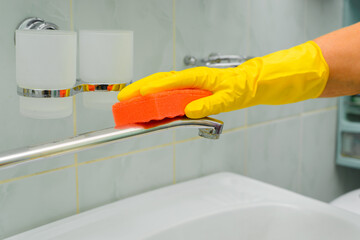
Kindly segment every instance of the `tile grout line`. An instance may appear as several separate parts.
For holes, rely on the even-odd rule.
[[[116,158],[130,155],[143,152],[154,150],[162,148],[167,147],[178,144],[192,141],[202,139],[202,137],[198,136],[195,137],[176,141],[176,139],[169,143],[162,144],[136,150],[124,153],[113,155],[102,158],[100,158],[88,161],[82,162],[78,164],[80,166],[97,162],[104,161]]]
[[[82,162],[77,165],[81,166],[83,165],[90,164],[94,163],[108,160],[116,158],[130,155],[138,153],[144,152],[161,148],[171,146],[175,143],[169,142],[171,143],[161,144],[163,145],[158,145],[142,149],[136,150],[129,152],[113,155],[101,158],[96,159],[83,162]]]
[[[0,180],[0,184],[13,181],[22,179],[33,176],[64,169],[66,168],[73,167],[77,168],[78,167],[86,164],[90,164],[115,158],[134,154],[138,153],[152,150],[179,144],[187,142],[194,141],[202,139],[201,137],[197,136],[196,137],[190,138],[185,139],[176,141],[176,137],[171,143],[167,143],[137,150],[124,153],[96,159],[79,163],[76,159],[76,164],[70,165],[60,168],[53,169],[45,171],[32,174],[9,179],[1,181]],[[337,109],[337,106],[321,109],[306,113],[304,113],[270,121],[264,122],[248,125],[247,120],[247,110],[245,116],[245,125],[237,128],[230,129],[223,131],[222,135],[223,134],[233,133],[239,131],[246,130],[251,127],[254,127],[277,122],[293,119],[301,116],[305,116],[311,114],[315,114]]]
[[[299,143],[299,147],[298,152],[299,150],[298,158],[299,156],[298,163],[298,175],[297,192],[300,193],[302,188],[302,169],[303,153],[302,155],[303,147],[303,117],[301,114],[300,119],[300,126],[299,131],[300,129]],[[301,107],[304,108],[304,106]]]
[[[305,5],[304,10],[304,24],[303,33],[305,37],[305,41],[307,41],[308,38],[306,30],[307,24],[308,23],[307,20],[307,14],[308,0],[305,0],[304,5]]]
[[[76,183],[76,212],[79,213],[80,213],[80,208],[79,204],[80,206],[79,199],[79,176],[78,171],[79,167],[78,160],[78,154],[74,154],[75,166]]]
[[[173,71],[176,71],[176,0],[173,0],[172,5],[172,30],[173,46],[173,50],[172,48],[173,54]]]
[[[75,152],[74,157],[75,175],[76,195],[76,213],[80,213],[79,200],[79,184],[78,165],[78,154],[76,153]],[[73,135],[76,136],[77,134],[77,115],[76,100],[76,96],[73,96]],[[69,0],[70,20],[70,27],[71,31],[74,31],[73,10],[73,1],[71,0]]]
[[[244,128],[245,130],[244,132],[245,136],[243,137],[245,137],[244,141],[245,139],[245,143],[244,158],[244,175],[247,175],[248,173],[248,168],[247,170],[248,162],[247,164],[248,158],[248,109],[246,109],[245,114],[245,124]]]
[[[173,51],[173,71],[176,71],[176,0],[173,0],[172,3],[172,29]],[[172,157],[173,167],[173,184],[176,184],[176,130],[171,130],[173,131],[172,136],[172,147],[173,153]]]
[[[251,47],[250,36],[250,25],[251,5],[250,0],[247,0],[247,6],[246,23],[246,48],[245,46],[246,50],[246,54],[247,56],[251,55],[249,53]]]
[[[245,146],[244,155],[244,175],[247,176],[248,174],[248,162],[247,164],[248,158],[248,118],[249,108],[245,108],[245,124],[243,128],[238,128],[232,129],[231,128],[229,132],[233,132],[231,130],[234,132],[245,129],[244,130],[244,142]],[[247,0],[247,5],[246,24],[246,54],[247,56],[251,55],[250,52],[251,46],[250,35],[250,22],[252,5],[251,4],[251,0]]]
[[[70,27],[71,31],[74,31],[73,15],[73,1],[71,0],[69,0],[70,15]]]
[[[248,111],[245,111],[245,123],[243,126],[237,127],[231,129],[223,130],[222,134],[226,134],[235,132],[243,130],[245,130],[251,127],[255,127],[273,123],[275,123],[283,121],[290,120],[303,116],[326,112],[327,111],[335,110],[337,109],[336,105],[331,107],[325,108],[298,114],[293,115],[268,121],[251,124],[248,124]],[[178,141],[177,143],[180,143],[195,140],[201,139],[201,137],[192,137],[194,138],[190,138]]]
[[[287,120],[293,119],[297,117],[310,115],[314,114],[321,113],[328,111],[335,110],[337,109],[337,106],[332,106],[330,107],[324,108],[311,111],[303,113],[303,112],[298,113],[300,114],[296,114],[289,116],[284,117],[271,120],[247,125],[248,127],[252,127],[261,125],[273,123],[282,121]]]
[[[333,105],[335,106],[331,106],[326,108],[318,109],[306,112],[302,112],[301,115],[304,116],[311,115],[324,112],[326,111],[337,110],[338,106],[337,108],[337,105]]]
[[[52,169],[47,171],[40,172],[28,175],[18,177],[1,181],[0,180],[0,184],[14,181],[23,179],[29,177],[35,176],[68,168],[75,167],[76,172],[77,210],[78,212],[79,208],[79,197],[78,174],[78,166],[80,165],[92,163],[92,161],[87,162],[78,164],[78,158],[77,154],[74,154],[74,165],[69,165],[64,167]],[[244,127],[235,128],[224,131],[224,134],[230,133],[242,130],[246,130],[250,127],[277,122],[280,121],[294,118],[294,116],[274,120],[251,125],[247,125],[247,110],[246,112],[246,119]],[[172,144],[174,148],[173,151],[173,162],[175,165],[175,154],[176,144],[201,139],[200,137],[196,137],[178,141],[176,141],[176,134],[174,130],[173,135]],[[297,117],[301,117],[301,130],[302,126],[303,116],[319,113],[335,109],[338,107],[334,106],[329,108],[319,109],[299,114]],[[175,70],[176,57],[175,40],[176,33],[175,28],[175,20],[173,19],[173,44],[173,65]],[[76,126],[76,100],[74,96],[73,106],[75,106],[73,115],[74,121],[74,134],[75,136],[77,131]],[[72,0],[68,0],[70,1],[70,24],[73,30],[73,23]],[[159,145],[153,148],[148,148],[142,149],[137,152],[145,151],[149,151],[149,150],[167,146],[166,144],[164,145]],[[176,0],[173,0],[173,18],[175,13],[175,4]],[[245,140],[245,144],[247,144],[247,131],[245,131]],[[137,151],[129,152],[128,155],[136,153]],[[174,168],[174,180],[175,178],[175,166]],[[250,8],[249,4],[247,8]],[[247,159],[245,159],[246,164]],[[305,26],[304,29],[305,32]]]
[[[62,167],[56,168],[49,170],[39,172],[28,175],[26,175],[18,177],[8,179],[4,180],[0,180],[0,185],[3,184],[13,182],[15,181],[24,179],[40,175],[53,172],[59,171],[73,167],[75,167],[75,165],[73,164],[71,165],[64,166]]]
[[[128,152],[120,154],[108,156],[109,157],[100,158],[84,162],[78,163],[77,161],[77,165],[73,164],[62,167],[39,172],[27,175],[25,175],[17,177],[4,180],[0,180],[0,185],[6,183],[31,177],[34,176],[56,171],[69,168],[71,167],[75,167],[75,168],[83,165],[90,164],[102,161],[109,160],[114,158],[126,156],[138,153],[144,152],[161,148],[171,146],[175,144],[177,144],[191,141],[202,138],[200,137],[195,137],[189,139],[177,141],[160,145],[158,145],[133,151]]]
[[[173,130],[172,140],[173,154],[172,159],[173,157],[173,184],[176,184],[176,132],[177,131]]]
[[[298,179],[296,190],[299,194],[301,192],[302,186],[302,169],[303,153],[302,155],[303,147],[303,117],[305,113],[304,112],[304,104],[303,102],[301,108],[300,121],[300,125],[299,132],[300,130],[299,137],[299,145],[298,152],[299,150],[298,157],[298,164],[297,169]],[[304,25],[303,32],[306,39],[305,40],[308,38],[306,28],[307,30],[307,14],[308,0],[305,0],[304,17]]]

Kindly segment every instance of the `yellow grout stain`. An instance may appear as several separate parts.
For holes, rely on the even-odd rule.
[[[172,24],[173,42],[173,71],[176,71],[176,0],[173,0],[172,5]],[[176,182],[176,132],[177,131],[173,130],[172,138],[173,154],[172,159],[173,157],[173,184],[177,183]]]
[[[79,199],[79,184],[78,165],[78,154],[75,153],[74,156],[75,175],[76,193],[76,212],[79,213],[80,213]],[[73,96],[73,135],[76,136],[77,134],[77,117],[76,100],[76,96]],[[73,11],[73,1],[71,0],[69,0],[70,16],[70,28],[73,32],[74,30]]]
[[[336,106],[331,106],[326,108],[318,109],[306,112],[302,112],[301,115],[304,116],[315,114],[324,112],[333,110],[337,110],[338,107],[335,105]]]
[[[79,198],[79,183],[78,166],[78,154],[74,154],[75,163],[75,167],[76,183],[76,212],[79,213],[80,213]]]
[[[66,166],[57,168],[40,172],[35,173],[18,177],[14,178],[6,179],[7,180],[2,180],[0,181],[0,185],[3,184],[13,182],[19,180],[25,179],[27,178],[36,176],[44,174],[49,173],[66,169],[73,167],[75,167],[75,165],[68,165]]]
[[[72,167],[78,168],[78,167],[86,164],[90,164],[115,158],[134,154],[152,150],[175,145],[191,141],[201,140],[202,138],[198,136],[182,140],[177,140],[179,141],[174,140],[175,136],[173,135],[172,142],[164,144],[141,149],[129,152],[96,159],[80,163],[78,163],[77,154],[75,154],[75,164],[62,167],[49,170],[36,173],[13,178],[0,181],[0,184],[8,183],[11,182],[39,175],[56,171],[66,169]],[[226,134],[244,130],[250,127],[252,127],[266,124],[271,123],[282,121],[299,117],[299,115],[294,115],[296,116],[292,116],[284,118],[255,124],[251,125],[247,125],[240,127],[226,130],[221,134]],[[335,110],[338,108],[335,106],[316,110],[300,114],[301,115],[306,115],[320,113],[331,110]],[[78,170],[76,170],[77,194],[78,198],[78,176],[77,174]],[[175,157],[174,159],[174,165],[175,163]],[[175,150],[173,153],[175,154]],[[175,172],[175,167],[174,170]]]
[[[77,116],[76,101],[76,96],[73,96],[73,135],[76,136],[77,134]]]
[[[73,17],[73,1],[71,0],[69,0],[70,15],[70,28],[72,32],[74,30]]]
[[[246,109],[245,112],[245,124],[244,129],[245,127],[244,136],[244,146],[245,144],[244,153],[244,174],[247,175],[248,173],[247,167],[248,165],[247,160],[248,162],[248,152],[247,154],[248,148],[248,129],[247,131],[248,125],[248,109]]]
[[[172,26],[173,42],[173,69],[175,72],[176,68],[176,0],[173,0],[172,7]]]
[[[176,183],[176,144],[178,144],[201,139],[199,136],[182,140],[176,141],[176,133],[174,130],[173,133],[172,142],[170,143],[159,145],[137,150],[121,154],[114,155],[84,162],[78,164],[78,155],[74,153],[74,164],[62,167],[40,172],[28,175],[23,176],[0,181],[0,184],[2,184],[24,179],[31,177],[61,170],[73,167],[75,167],[76,175],[76,205],[77,213],[81,212],[80,211],[79,204],[79,186],[78,167],[82,165],[89,164],[116,158],[133,154],[161,148],[169,146],[173,146],[173,183]],[[290,116],[285,118],[249,125],[247,121],[247,113],[246,116],[246,122],[244,126],[223,131],[223,134],[225,134],[243,130],[249,127],[280,121],[297,117],[310,114],[314,114],[320,112],[336,109],[338,107],[332,107],[316,110],[304,113],[294,116]],[[173,46],[173,70],[176,71],[176,0],[172,0],[172,24]],[[73,132],[74,136],[77,135],[77,119],[76,102],[76,98],[74,95],[73,100]],[[73,32],[74,29],[73,14],[73,1],[69,0],[70,14],[70,28]],[[248,9],[250,7],[249,0],[248,2]]]
[[[245,125],[240,127],[224,130],[223,129],[222,134],[224,134],[232,132],[240,131],[245,129],[248,127]]]
[[[167,144],[158,145],[146,148],[133,151],[120,154],[108,156],[109,157],[100,158],[92,160],[79,163],[78,166],[82,166],[82,165],[94,163],[103,161],[116,158],[130,155],[143,152],[157,149],[165,147],[171,146],[174,144],[172,143],[165,143]]]
[[[173,150],[173,184],[176,184],[176,132],[177,131],[173,130],[172,140]]]

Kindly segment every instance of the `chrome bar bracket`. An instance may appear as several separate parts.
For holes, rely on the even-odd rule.
[[[207,58],[197,59],[196,57],[188,55],[189,56],[185,56],[184,60],[184,64],[191,67],[202,66],[214,68],[227,68],[236,67],[240,65],[246,61],[254,57],[235,55],[222,55],[215,53],[211,53]]]

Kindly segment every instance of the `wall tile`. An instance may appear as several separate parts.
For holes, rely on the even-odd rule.
[[[24,19],[31,16],[36,16],[57,24],[62,30],[70,30],[70,6],[69,1],[57,0],[48,1],[44,0],[15,0],[11,1],[5,0],[0,0],[0,14],[6,21],[1,22],[0,43],[0,77],[2,84],[0,91],[1,110],[0,127],[1,136],[0,141],[0,152],[23,147],[36,145],[63,139],[73,135],[73,125],[72,116],[60,119],[50,120],[41,120],[24,117],[19,112],[19,100],[16,92],[14,32],[19,23]],[[71,169],[64,170],[0,184],[0,238],[14,234],[70,215],[76,212],[75,170]],[[10,178],[15,178],[68,165],[73,163],[73,156],[67,156],[45,159],[30,163],[25,163],[20,166],[0,168],[0,182]]]
[[[14,166],[0,167],[0,185],[4,181],[25,176],[60,168],[74,164],[74,154],[68,154],[62,156],[41,158],[37,160],[22,163],[22,164]]]
[[[93,160],[106,157],[137,151],[142,149],[149,148],[166,144],[169,144],[173,138],[173,134],[171,130],[165,130],[161,132],[152,133],[145,135],[126,139],[117,143],[105,145],[105,146],[87,150],[82,152],[78,153],[78,161],[79,163]]]
[[[172,69],[172,1],[162,0],[154,0],[150,1],[136,0],[131,1],[121,0],[76,0],[74,3],[74,20],[76,29],[122,29],[134,31],[134,80],[138,79],[159,71],[168,71]]]
[[[315,99],[311,99],[303,102],[303,111],[305,112],[332,107],[337,106],[338,98],[319,98]]]
[[[134,77],[133,81],[159,71],[168,71],[172,70],[172,2],[164,0],[143,1],[141,0],[128,1],[122,0],[100,0],[78,0],[74,2],[74,17],[75,29],[117,29],[130,30],[134,31]],[[116,94],[113,94],[113,103],[104,104],[103,110],[84,106],[82,96],[77,99],[78,119],[78,132],[81,133],[115,126],[111,109],[111,105],[117,102]]]
[[[110,1],[84,0],[79,0],[74,2],[74,20],[76,29],[122,29],[134,31],[134,80],[138,79],[159,71],[170,71],[172,68],[172,2],[164,0],[144,1],[138,0],[134,1],[114,0]],[[172,131],[167,131],[124,141],[120,143],[106,146],[83,152],[78,154],[80,162],[88,161],[113,155],[120,154],[166,143],[172,141]],[[89,108],[84,105],[81,95],[77,100],[78,118],[78,132],[80,133],[113,127],[114,123],[111,108],[112,102],[102,110]],[[114,95],[114,103],[117,101],[115,93]]]
[[[299,166],[299,149],[301,128],[299,118],[280,121],[248,128],[247,176],[276,185],[287,189],[294,190],[298,190],[299,178],[298,172]]]
[[[79,166],[79,192],[80,210],[83,211],[130,196],[171,184],[173,181],[173,166],[172,155],[173,146],[142,152],[114,159]]]
[[[270,121],[283,118],[290,117],[298,115],[302,112],[302,102],[290,104],[282,105],[259,105],[252,107],[248,109],[248,125],[251,125],[259,123],[264,122]]]
[[[246,41],[247,23],[246,19],[247,15],[245,10],[248,4],[246,0],[226,0],[221,2],[214,0],[208,1],[198,0],[196,1],[186,0],[184,1],[176,1],[176,69],[179,70],[186,68],[183,62],[183,58],[187,55],[192,55],[199,59],[207,57],[210,53],[229,54],[233,54],[246,55]],[[224,121],[224,130],[227,130],[239,127],[244,126],[245,122],[245,110],[219,114],[211,117]],[[176,140],[182,140],[192,138],[197,136],[197,129],[181,129],[176,131]]]
[[[196,178],[214,173],[226,171],[244,174],[246,170],[245,161],[245,153],[246,149],[245,136],[245,130],[233,132],[222,134],[218,140],[211,140],[202,138],[197,140],[190,141],[182,143],[176,145],[176,178],[177,182],[183,181]]]
[[[301,178],[302,184],[300,193],[326,202],[332,200],[341,194],[355,187],[360,187],[360,180],[356,181],[360,176],[360,171],[336,166],[335,161],[336,127],[336,110],[332,110],[313,114],[308,114],[303,117],[303,129],[302,150],[302,155]]]
[[[310,40],[330,32],[342,27],[343,12],[343,8],[344,0],[306,0],[306,6],[305,31],[307,39]]]
[[[257,56],[261,56],[276,51],[297,45],[305,41],[304,32],[304,27],[305,1],[291,0],[250,0],[250,24],[249,47],[250,55]]]
[[[1,239],[42,225],[71,215],[76,213],[76,200],[75,173],[75,169],[72,168],[54,172],[48,174],[44,174],[24,179],[3,184],[0,184],[0,237]]]
[[[184,68],[183,59],[186,55],[192,55],[200,59],[207,57],[210,53],[231,54],[237,54],[246,55],[246,42],[247,26],[246,18],[247,0],[226,0],[222,1],[210,0],[206,1],[202,0],[182,0],[176,2],[176,67],[178,71]]]
[[[71,117],[53,120],[40,120],[28,118],[19,114],[19,98],[16,93],[15,64],[14,32],[19,23],[24,19],[30,16],[37,16],[53,22],[57,24],[63,29],[69,29],[69,18],[70,10],[68,1],[56,0],[49,1],[41,0],[34,0],[30,1],[20,0],[14,0],[12,1],[0,0],[0,14],[6,21],[1,22],[0,43],[0,50],[1,54],[0,59],[0,78],[2,81],[2,87],[0,91],[1,110],[0,127],[1,136],[0,141],[0,152],[30,145],[42,144],[50,141],[59,140],[71,136],[73,132]]]
[[[201,138],[176,144],[174,157],[174,146],[169,145],[172,141],[173,131],[158,133],[83,152],[78,154],[80,207],[82,211],[130,196],[171,184],[174,177],[174,159],[176,180],[179,182],[221,171],[229,171],[242,174],[322,200],[327,201],[346,191],[359,187],[360,177],[359,171],[335,166],[334,154],[336,115],[335,110],[300,116],[301,113],[334,106],[334,99],[318,99],[284,106],[258,106],[247,109],[213,116],[225,122],[225,130],[258,124],[247,129],[227,132],[215,141]],[[289,0],[230,0],[220,1],[212,0],[176,0],[176,16],[172,16],[172,1],[162,0],[145,1],[141,0],[74,0],[74,19],[75,29],[127,29],[134,30],[135,45],[134,80],[159,71],[180,70],[184,68],[183,57],[189,53],[197,57],[205,57],[212,52],[228,54],[247,54],[259,56],[295,45],[337,28],[341,17],[342,0],[309,0],[305,1]],[[31,120],[19,115],[15,81],[14,50],[12,35],[16,26],[25,16],[36,15],[58,24],[63,29],[70,29],[70,10],[69,1],[59,0],[0,0],[0,14],[9,21],[1,24],[0,41],[0,79],[7,79],[0,90],[2,116],[0,120],[2,135],[0,142],[0,151],[21,146],[43,143],[73,136],[73,117],[55,120]],[[61,170],[0,184],[0,238],[8,236],[76,213],[76,201],[75,168]],[[103,110],[85,108],[81,95],[76,96],[77,111],[77,131],[81,133],[114,126],[110,106]],[[68,165],[73,163],[73,155],[58,158],[44,159],[38,162],[15,168],[0,169],[0,181]],[[164,144],[169,144],[163,147],[89,164],[80,164],[86,161],[126,153]],[[187,130],[176,130],[176,141],[197,136],[197,129]],[[176,25],[176,56],[173,56],[173,17]],[[277,119],[293,117],[282,121]]]
[[[61,29],[70,30],[70,6],[69,1],[57,0],[46,1],[44,0],[15,0],[11,1],[7,0],[0,0],[0,14],[4,20],[0,25],[1,29],[0,36],[0,77],[2,86],[0,90],[0,110],[1,114],[0,121],[0,154],[6,154],[10,150],[30,146],[38,145],[59,140],[73,136],[73,125],[72,116],[60,119],[43,120],[28,118],[21,115],[19,111],[19,98],[16,93],[14,32],[19,23],[24,19],[30,16],[36,16],[57,24]],[[20,166],[12,167],[0,168],[0,182],[6,179],[19,177],[68,165],[73,163],[73,156],[67,156],[40,160],[32,163],[25,163]]]

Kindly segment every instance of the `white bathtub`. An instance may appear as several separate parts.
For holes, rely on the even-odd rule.
[[[199,179],[175,185],[116,202],[87,212],[55,222],[9,238],[10,239],[78,239],[110,239],[177,240],[181,239],[192,240],[237,240],[241,239],[250,240],[266,240],[270,239],[279,240],[360,240],[360,215],[356,215],[318,201],[260,182],[242,176],[229,173],[221,173]]]

